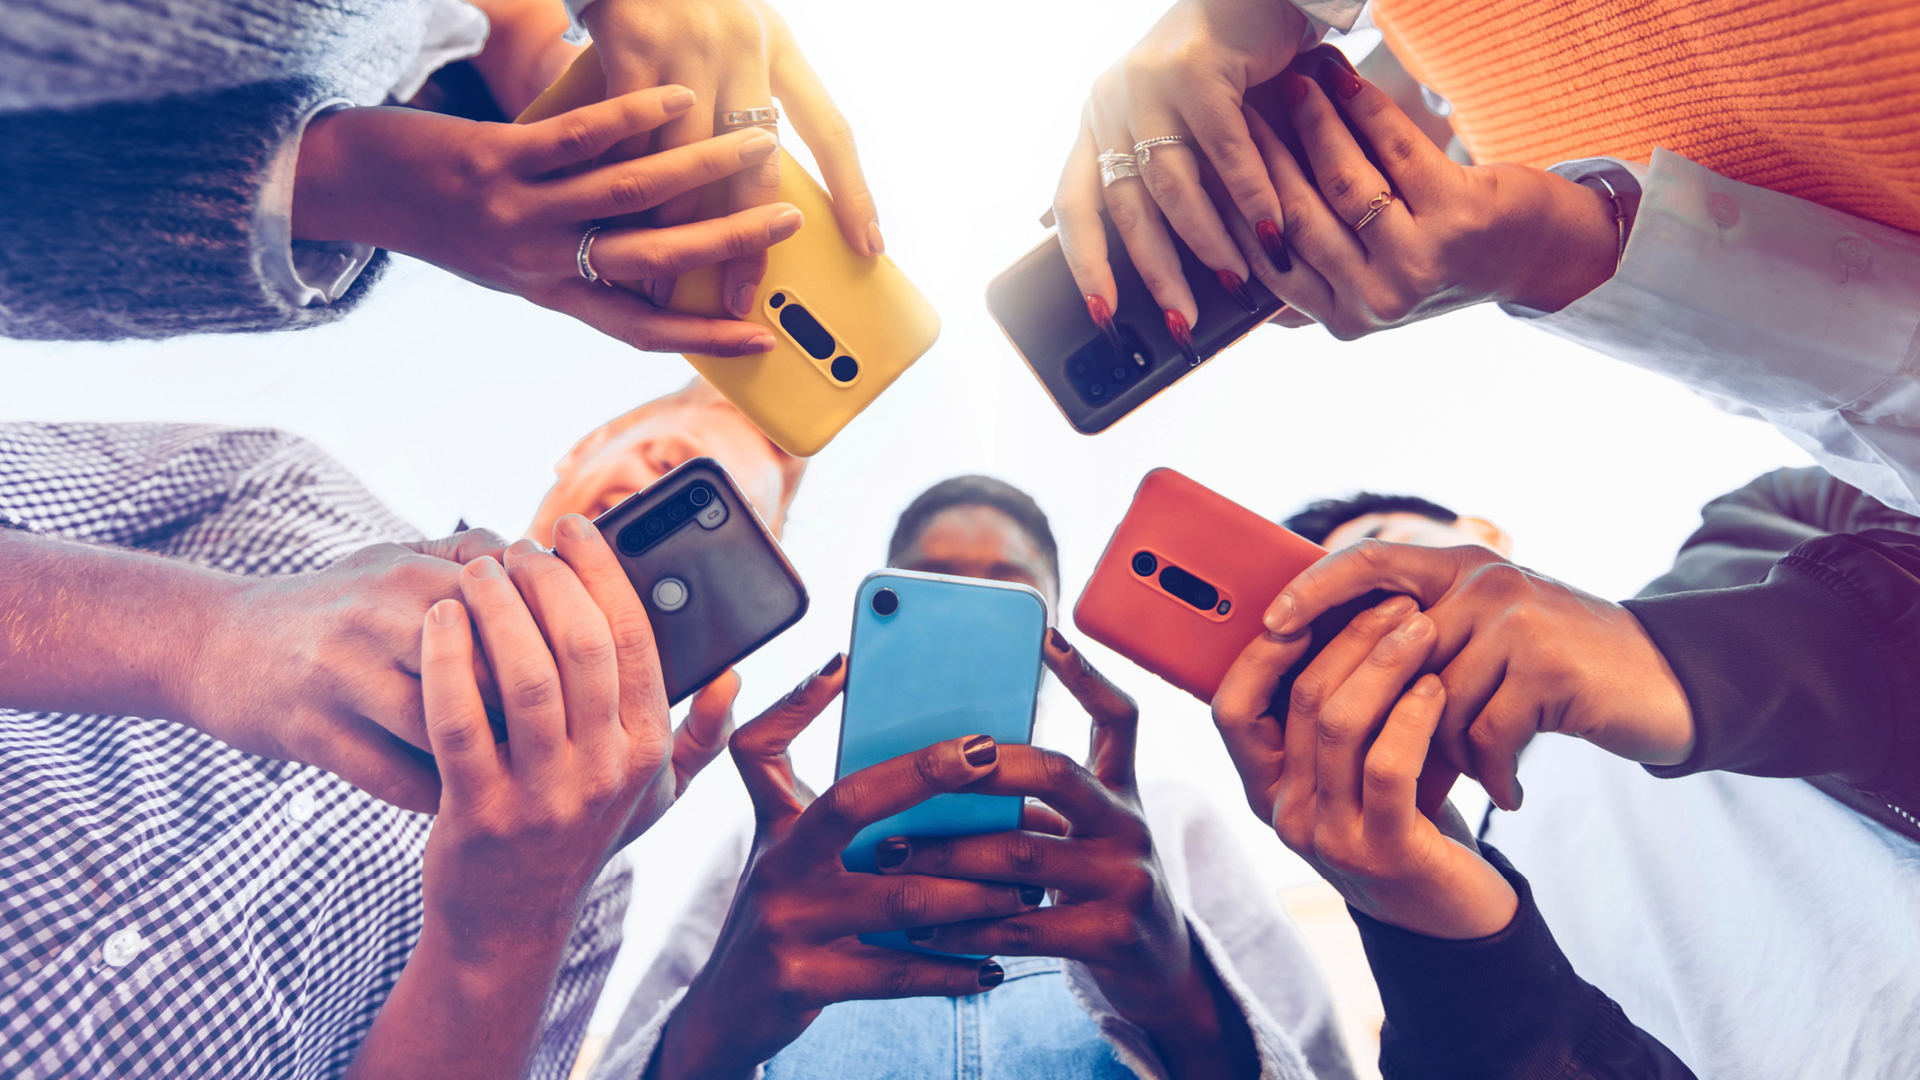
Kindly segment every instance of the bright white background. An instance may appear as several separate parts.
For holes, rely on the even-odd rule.
[[[1269,517],[1286,514],[1311,498],[1363,488],[1420,494],[1499,522],[1518,538],[1517,559],[1609,598],[1628,595],[1664,569],[1706,500],[1767,469],[1807,459],[1765,426],[1719,413],[1681,388],[1480,308],[1345,345],[1316,330],[1263,330],[1103,436],[1081,437],[1066,425],[987,316],[981,296],[989,278],[1046,235],[1035,220],[1046,207],[1088,83],[1157,17],[1159,1],[976,0],[961,6],[857,0],[788,0],[781,10],[857,130],[891,255],[940,308],[945,330],[937,346],[814,462],[790,517],[785,546],[813,593],[811,614],[744,665],[744,719],[845,645],[855,583],[882,562],[894,516],[925,485],[965,471],[994,474],[1028,489],[1051,514],[1061,548],[1068,609],[1144,471],[1171,465]],[[403,259],[370,301],[341,325],[299,334],[83,346],[0,341],[0,415],[7,419],[182,420],[281,427],[312,437],[427,533],[447,532],[459,516],[513,535],[523,530],[559,456],[585,431],[634,404],[684,384],[691,371],[678,357],[638,354],[565,318]],[[1144,704],[1140,770],[1147,777],[1179,777],[1218,794],[1262,874],[1278,887],[1309,875],[1247,812],[1203,706],[1078,636],[1073,638]],[[670,816],[632,848],[638,867],[628,944],[613,985],[635,981],[717,834],[747,819],[745,794],[723,757]],[[836,722],[830,711],[795,749],[802,772],[819,788],[831,780]],[[1040,740],[1083,749],[1082,714],[1050,683]]]

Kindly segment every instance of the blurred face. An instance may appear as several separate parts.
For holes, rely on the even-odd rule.
[[[1486,519],[1463,516],[1448,524],[1414,512],[1390,512],[1363,515],[1341,524],[1330,533],[1322,545],[1331,550],[1338,550],[1366,538],[1431,547],[1483,546],[1505,555],[1511,554],[1511,538],[1502,530]]]
[[[544,499],[526,536],[543,544],[551,543],[553,522],[568,512],[594,518],[690,459],[706,455],[720,462],[777,535],[805,464],[777,449],[731,403],[702,381],[690,388],[642,406],[591,432],[556,467],[557,480]]]
[[[893,562],[896,568],[1017,583],[1034,587],[1052,604],[1058,601],[1058,585],[1040,548],[1015,520],[996,508],[974,505],[948,507],[931,518],[915,541]]]

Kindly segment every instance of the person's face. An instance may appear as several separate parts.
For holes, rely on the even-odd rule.
[[[693,457],[708,456],[719,461],[775,533],[780,533],[784,511],[804,464],[776,449],[731,403],[711,392],[681,393],[643,407],[601,427],[584,439],[556,467],[557,481],[544,498],[527,536],[543,544],[551,543],[553,522],[568,512],[594,518]]]
[[[1057,601],[1058,586],[1039,547],[1015,520],[998,509],[977,504],[949,507],[931,518],[916,539],[893,564],[896,568],[1017,583],[1034,587],[1052,604]]]
[[[1450,524],[1411,511],[1366,514],[1343,523],[1330,533],[1322,545],[1331,550],[1339,550],[1366,538],[1431,547],[1484,546],[1504,555],[1511,554],[1512,538],[1487,519],[1463,516]]]

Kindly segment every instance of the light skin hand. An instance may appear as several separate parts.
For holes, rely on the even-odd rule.
[[[734,733],[730,748],[755,809],[756,831],[752,853],[713,953],[670,1018],[647,1076],[671,1080],[683,1077],[744,1077],[800,1035],[829,1003],[858,999],[971,995],[996,985],[1004,975],[993,962],[923,955],[862,944],[858,934],[1028,911],[1033,905],[1014,886],[913,876],[887,877],[845,871],[840,853],[861,828],[939,793],[960,790],[995,771],[994,745],[983,737],[950,740],[854,773],[810,801],[795,777],[786,748],[845,686],[844,664],[838,656],[766,712]]]
[[[1519,901],[1510,884],[1481,854],[1444,795],[1453,774],[1433,770],[1427,753],[1445,698],[1438,676],[1425,675],[1407,687],[1434,648],[1435,626],[1405,597],[1396,597],[1356,617],[1294,681],[1282,724],[1272,702],[1283,678],[1301,654],[1302,644],[1268,633],[1250,644],[1226,675],[1213,702],[1215,722],[1240,773],[1253,811],[1360,911],[1389,924],[1432,937],[1465,940],[1496,934],[1511,922]]]
[[[1172,1075],[1182,1080],[1257,1076],[1260,1068],[1250,1032],[1193,938],[1161,867],[1139,802],[1134,765],[1139,708],[1054,630],[1049,633],[1043,659],[1093,719],[1088,764],[1085,769],[1060,754],[1027,746],[1002,746],[1000,768],[969,790],[1031,798],[1021,831],[955,838],[893,838],[882,842],[877,856],[886,874],[921,874],[970,880],[1013,881],[1050,891],[1054,906],[1006,917],[923,927],[909,934],[931,948],[977,954],[1055,956],[1082,961],[1119,1014],[1148,1031]]]
[[[766,107],[778,99],[785,118],[812,151],[832,200],[840,229],[855,252],[877,257],[884,249],[873,198],[864,179],[850,126],[797,46],[789,27],[773,8],[759,0],[598,0],[581,13],[592,34],[611,95],[672,83],[690,88],[697,103],[653,134],[652,152],[692,145],[713,136],[718,113]],[[764,252],[743,252],[723,265],[722,297],[732,314],[744,318],[765,268]],[[733,175],[729,207],[736,213],[773,202],[779,185],[779,161],[771,159]],[[678,225],[695,219],[699,192],[690,192],[657,208],[655,224]],[[663,305],[672,294],[672,273],[660,273],[650,285],[649,295]],[[648,152],[646,141],[631,140],[620,149],[627,157]]]
[[[1437,755],[1452,767],[1478,780],[1502,809],[1518,809],[1523,796],[1516,774],[1519,752],[1537,732],[1556,731],[1581,738],[1622,757],[1647,764],[1676,764],[1690,756],[1695,736],[1690,704],[1676,674],[1636,618],[1626,609],[1516,565],[1485,547],[1429,548],[1368,539],[1326,557],[1299,575],[1274,601],[1265,616],[1270,635],[1301,635],[1318,614],[1377,588],[1414,597],[1436,626],[1436,642],[1421,670],[1438,673],[1445,687],[1445,703],[1435,742]]]
[[[1286,212],[1286,237],[1298,259],[1275,290],[1294,312],[1310,316],[1343,340],[1487,301],[1513,302],[1542,311],[1557,311],[1605,281],[1614,270],[1618,241],[1611,203],[1596,191],[1537,169],[1505,164],[1462,166],[1448,158],[1382,90],[1358,76],[1337,49],[1325,45],[1301,56],[1246,118]],[[1354,228],[1378,196],[1390,190],[1397,197],[1357,232]],[[1309,181],[1285,141],[1292,138],[1313,168]],[[1378,165],[1361,149],[1343,114],[1369,143]]]
[[[301,142],[293,205],[293,232],[296,239],[363,242],[420,257],[470,280],[573,316],[638,349],[732,356],[768,351],[774,339],[762,326],[662,311],[631,293],[586,281],[576,260],[583,232],[597,220],[651,209],[673,197],[770,161],[777,147],[771,135],[755,128],[645,158],[578,170],[624,139],[651,132],[694,106],[693,94],[680,86],[666,86],[615,97],[528,125],[485,124],[410,109],[368,108],[342,110],[313,120]],[[658,277],[757,253],[798,231],[799,211],[775,203],[676,228],[607,230],[593,239],[592,265],[606,280]]]
[[[1170,236],[1177,233],[1228,288],[1257,276],[1272,288],[1287,257],[1282,241],[1283,207],[1240,110],[1246,90],[1275,76],[1292,58],[1306,28],[1305,17],[1291,4],[1249,0],[1179,0],[1128,54],[1096,80],[1053,202],[1066,261],[1095,319],[1118,308],[1100,211],[1107,211],[1156,303],[1191,328],[1198,314]],[[1154,148],[1140,179],[1122,179],[1102,189],[1096,155],[1105,150],[1128,152],[1139,141],[1168,134],[1189,136],[1189,145]],[[1207,187],[1223,194],[1217,206]]]

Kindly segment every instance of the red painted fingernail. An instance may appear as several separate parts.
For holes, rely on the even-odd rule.
[[[929,940],[935,935],[937,928],[932,926],[924,926],[906,929],[903,934],[909,941],[920,942]]]
[[[875,864],[884,869],[896,868],[906,861],[910,853],[910,846],[907,840],[900,838],[890,838],[882,841],[875,847]]]
[[[1282,232],[1277,223],[1271,220],[1262,220],[1255,225],[1256,234],[1264,250],[1279,272],[1288,274],[1292,269],[1292,260]]]
[[[1258,308],[1245,281],[1237,274],[1227,270],[1218,270],[1216,276],[1223,289],[1249,314],[1257,312]]]
[[[1113,321],[1112,314],[1104,298],[1096,294],[1090,294],[1085,297],[1090,318],[1102,332],[1113,347],[1124,354],[1125,350],[1121,337]]]
[[[1072,648],[1057,628],[1049,628],[1049,637],[1055,649],[1062,653],[1072,653]]]
[[[1289,109],[1296,106],[1306,97],[1306,85],[1304,79],[1296,72],[1290,69],[1279,78],[1279,91],[1283,102]]]
[[[1357,95],[1362,87],[1362,82],[1342,53],[1334,49],[1331,54],[1322,61],[1320,68],[1320,78],[1331,84],[1337,95],[1343,100],[1349,100]]]
[[[989,960],[981,965],[978,977],[979,985],[985,988],[990,989],[999,985],[1005,980],[1005,970],[996,962]]]
[[[816,678],[825,678],[830,677],[838,671],[844,661],[844,655],[836,653],[817,673]]]
[[[1190,327],[1182,314],[1175,309],[1164,309],[1165,327],[1181,350],[1190,367],[1196,367],[1201,361],[1193,345]]]
[[[979,735],[966,741],[962,747],[963,755],[968,764],[979,767],[993,763],[997,757],[997,745],[991,736]]]

